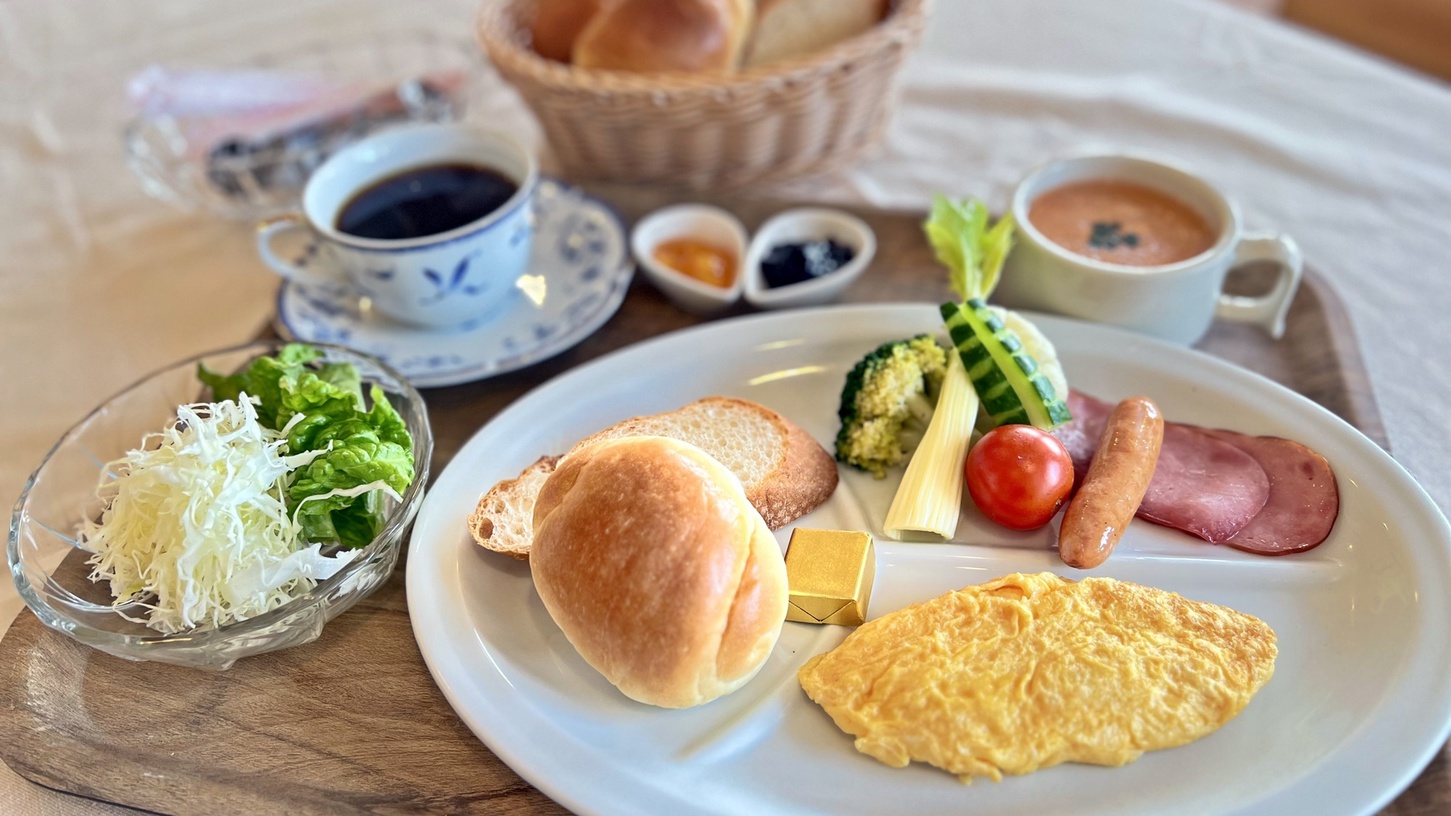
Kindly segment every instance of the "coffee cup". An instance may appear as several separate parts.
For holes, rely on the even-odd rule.
[[[364,309],[373,309],[397,321],[429,328],[457,326],[483,320],[512,295],[529,262],[533,228],[532,203],[539,173],[533,156],[513,138],[459,123],[409,125],[372,135],[334,154],[311,176],[304,189],[300,212],[279,215],[258,225],[258,248],[264,262],[285,278],[303,284],[350,288]],[[287,232],[308,232],[317,250],[302,261],[281,258],[273,249],[274,240]]]
[[[1285,318],[1302,276],[1302,257],[1293,239],[1274,232],[1245,232],[1237,206],[1213,186],[1192,173],[1160,161],[1125,155],[1097,155],[1058,159],[1035,169],[1017,185],[1010,208],[1017,225],[1017,241],[1005,264],[994,299],[1006,306],[1046,311],[1127,328],[1183,345],[1191,345],[1204,336],[1214,319],[1258,324],[1277,340],[1284,332]],[[1229,295],[1223,289],[1230,270],[1257,260],[1272,262],[1278,274],[1268,293],[1253,297]]]

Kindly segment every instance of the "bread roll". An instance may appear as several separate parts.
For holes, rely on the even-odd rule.
[[[570,62],[574,44],[580,32],[609,0],[539,0],[531,29],[533,49],[543,57],[562,62]]]
[[[804,56],[865,32],[881,21],[889,10],[888,0],[760,0],[757,21],[744,64],[751,68],[773,62]]]
[[[723,466],[691,444],[661,437],[626,437],[601,442],[565,458],[544,483],[535,506],[533,543],[529,561],[534,584],[550,615],[585,660],[633,700],[664,707],[683,708],[705,703],[740,687],[756,673],[775,645],[785,618],[788,594],[784,560],[772,533],[746,498],[738,480]]]
[[[593,17],[576,38],[572,61],[581,68],[637,72],[700,71],[730,72],[738,66],[754,20],[754,0],[620,0],[609,4]]]

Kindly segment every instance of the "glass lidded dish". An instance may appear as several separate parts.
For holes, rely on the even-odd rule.
[[[254,359],[280,351],[282,342],[259,342],[198,355],[154,372],[102,403],[60,438],[25,484],[11,517],[6,560],[19,595],[42,623],[82,643],[118,657],[218,670],[229,668],[237,659],[311,642],[320,636],[324,624],[384,584],[396,566],[404,536],[420,505],[428,479],[433,439],[424,399],[405,379],[379,360],[343,347],[315,344],[321,363],[351,363],[358,371],[366,394],[371,384],[380,387],[412,438],[413,479],[396,499],[383,495],[379,532],[342,567],[309,590],[255,616],[214,627],[204,625],[167,635],[124,613],[137,602],[116,607],[108,582],[91,580],[91,551],[83,548],[78,531],[87,517],[95,521],[102,507],[96,490],[109,466],[176,419],[179,406],[208,401],[211,392],[197,377],[198,365],[223,374],[241,370]],[[324,544],[322,555],[333,552]]]
[[[260,54],[244,63],[186,67],[152,66],[129,79],[129,94],[136,111],[122,133],[129,165],[149,194],[188,210],[204,210],[233,220],[254,221],[295,208],[307,179],[334,151],[383,128],[405,123],[460,121],[481,92],[482,60],[467,41],[429,31],[403,29],[359,37],[330,38],[281,51]]]

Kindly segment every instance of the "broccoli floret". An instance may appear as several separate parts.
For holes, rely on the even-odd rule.
[[[838,412],[841,425],[836,442],[837,460],[884,478],[886,469],[903,461],[919,443],[928,423],[946,370],[947,355],[930,334],[923,334],[912,338],[885,343],[866,355],[847,375]]]

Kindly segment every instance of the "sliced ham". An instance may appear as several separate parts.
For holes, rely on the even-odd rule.
[[[1265,506],[1271,491],[1270,479],[1264,468],[1246,452],[1188,426],[1166,423],[1163,447],[1149,488],[1137,514],[1139,518],[1190,533],[1212,543],[1226,543],[1246,528]]]
[[[1328,462],[1319,454],[1299,443],[1278,437],[1254,437],[1230,431],[1205,429],[1204,433],[1235,446],[1255,458],[1268,475],[1270,484],[1269,497],[1263,509],[1240,531],[1223,543],[1258,554],[1279,555],[1301,552],[1315,547],[1327,538],[1338,516],[1339,498],[1336,480]]]
[[[1265,506],[1270,493],[1270,477],[1253,455],[1194,426],[1166,422],[1162,448],[1155,471],[1137,515],[1147,521],[1179,529],[1213,543],[1225,543],[1245,529]],[[1054,432],[1067,448],[1080,481],[1087,470],[1112,405],[1072,390],[1067,401],[1074,420]]]

